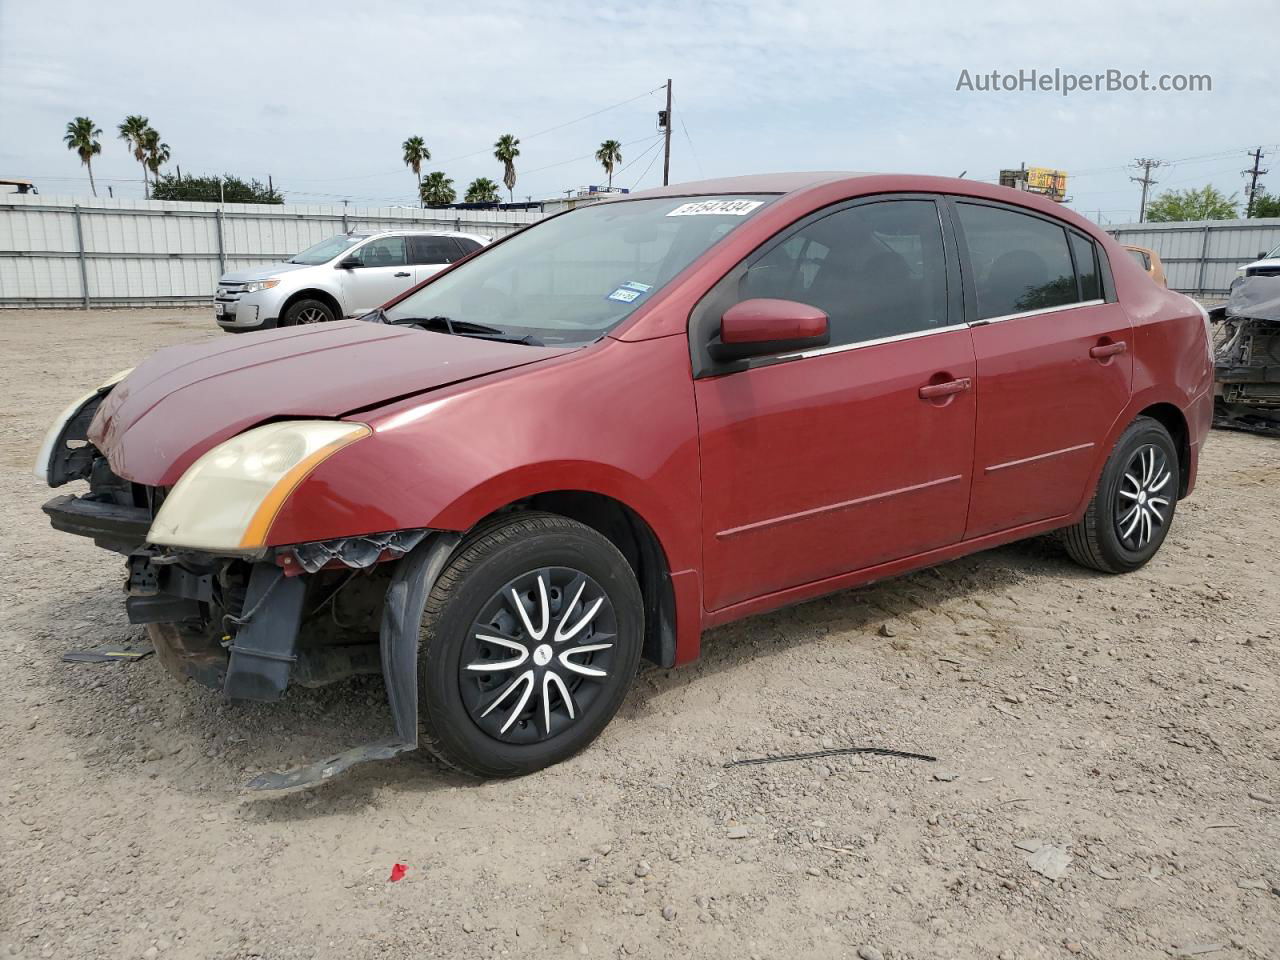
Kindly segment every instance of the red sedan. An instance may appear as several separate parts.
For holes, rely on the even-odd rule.
[[[971,181],[899,175],[797,174],[747,177],[663,188],[551,217],[453,266],[365,318],[162,350],[131,372],[74,403],[51,429],[36,470],[51,485],[87,479],[87,494],[57,497],[44,507],[54,524],[127,556],[129,619],[146,625],[166,668],[240,698],[279,699],[289,683],[322,684],[364,671],[384,674],[396,731],[302,770],[260,777],[253,786],[275,788],[315,782],[361,760],[391,756],[421,743],[449,764],[485,777],[524,774],[565,758],[595,739],[623,701],[641,656],[668,667],[696,659],[705,628],[1056,529],[1073,559],[1108,574],[1135,570],[1156,554],[1194,480],[1213,405],[1207,317],[1191,299],[1153,285],[1123,248],[1090,222],[1049,200]]]

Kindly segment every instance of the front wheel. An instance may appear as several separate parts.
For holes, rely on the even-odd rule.
[[[1082,519],[1065,531],[1065,545],[1070,556],[1083,566],[1109,573],[1122,573],[1138,569],[1149,561],[1160,548],[1174,518],[1180,481],[1180,471],[1177,449],[1167,429],[1160,422],[1148,417],[1138,417],[1122,434],[1104,468],[1094,495]]]
[[[435,583],[424,611],[419,654],[420,708],[424,746],[450,766],[482,777],[505,777],[531,773],[573,755],[594,740],[620,707],[637,668],[643,637],[643,606],[636,578],[625,558],[610,541],[589,527],[560,516],[530,512],[485,527],[465,542]]]
[[[290,304],[278,321],[278,326],[289,326],[327,322],[337,319],[335,313],[323,300],[304,298]]]

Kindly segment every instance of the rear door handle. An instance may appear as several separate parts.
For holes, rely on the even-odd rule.
[[[957,394],[971,389],[973,381],[969,378],[960,378],[954,380],[933,384],[928,384],[920,387],[918,393],[921,399],[930,400]]]
[[[394,274],[394,277],[399,278],[410,277],[412,273],[406,272],[398,272]]]
[[[1105,344],[1100,344],[1090,348],[1089,353],[1090,357],[1096,359],[1103,359],[1123,353],[1127,350],[1127,344],[1124,340]]]

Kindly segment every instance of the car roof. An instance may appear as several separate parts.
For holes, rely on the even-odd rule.
[[[631,193],[625,199],[674,196],[755,193],[786,194],[822,184],[875,175],[871,173],[842,171],[810,171],[806,172],[788,172],[748,175],[687,182]]]
[[[403,228],[393,228],[395,229],[375,230],[357,233],[351,235],[367,238],[377,237],[387,235],[406,235],[456,237],[462,237],[480,241],[490,241],[491,237],[483,234],[449,230],[430,230]]]

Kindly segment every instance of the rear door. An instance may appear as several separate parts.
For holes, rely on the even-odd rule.
[[[359,261],[359,265],[344,269],[342,281],[348,314],[359,314],[368,312],[390,300],[414,284],[414,268],[409,265],[405,235],[389,235],[370,240],[352,254]]]
[[[1002,204],[956,199],[954,208],[965,279],[966,303],[977,361],[978,407],[973,486],[966,538],[1071,514],[1084,495],[1100,453],[1098,447],[1128,403],[1132,384],[1132,338],[1129,320],[1114,295],[1104,254],[1090,238],[1056,219]]]
[[[422,282],[462,256],[461,250],[454,238],[446,236],[419,235],[409,237],[410,258],[415,274],[415,282]]]
[[[856,202],[810,217],[781,234],[724,278],[695,309],[690,329],[703,472],[705,603],[713,609],[921,552],[961,539],[969,495],[975,417],[973,352],[968,330],[961,322],[959,274],[937,200],[917,195]],[[830,316],[831,342],[826,348],[755,360],[726,369],[711,362],[705,348],[729,305],[757,297],[789,299],[819,307]]]

